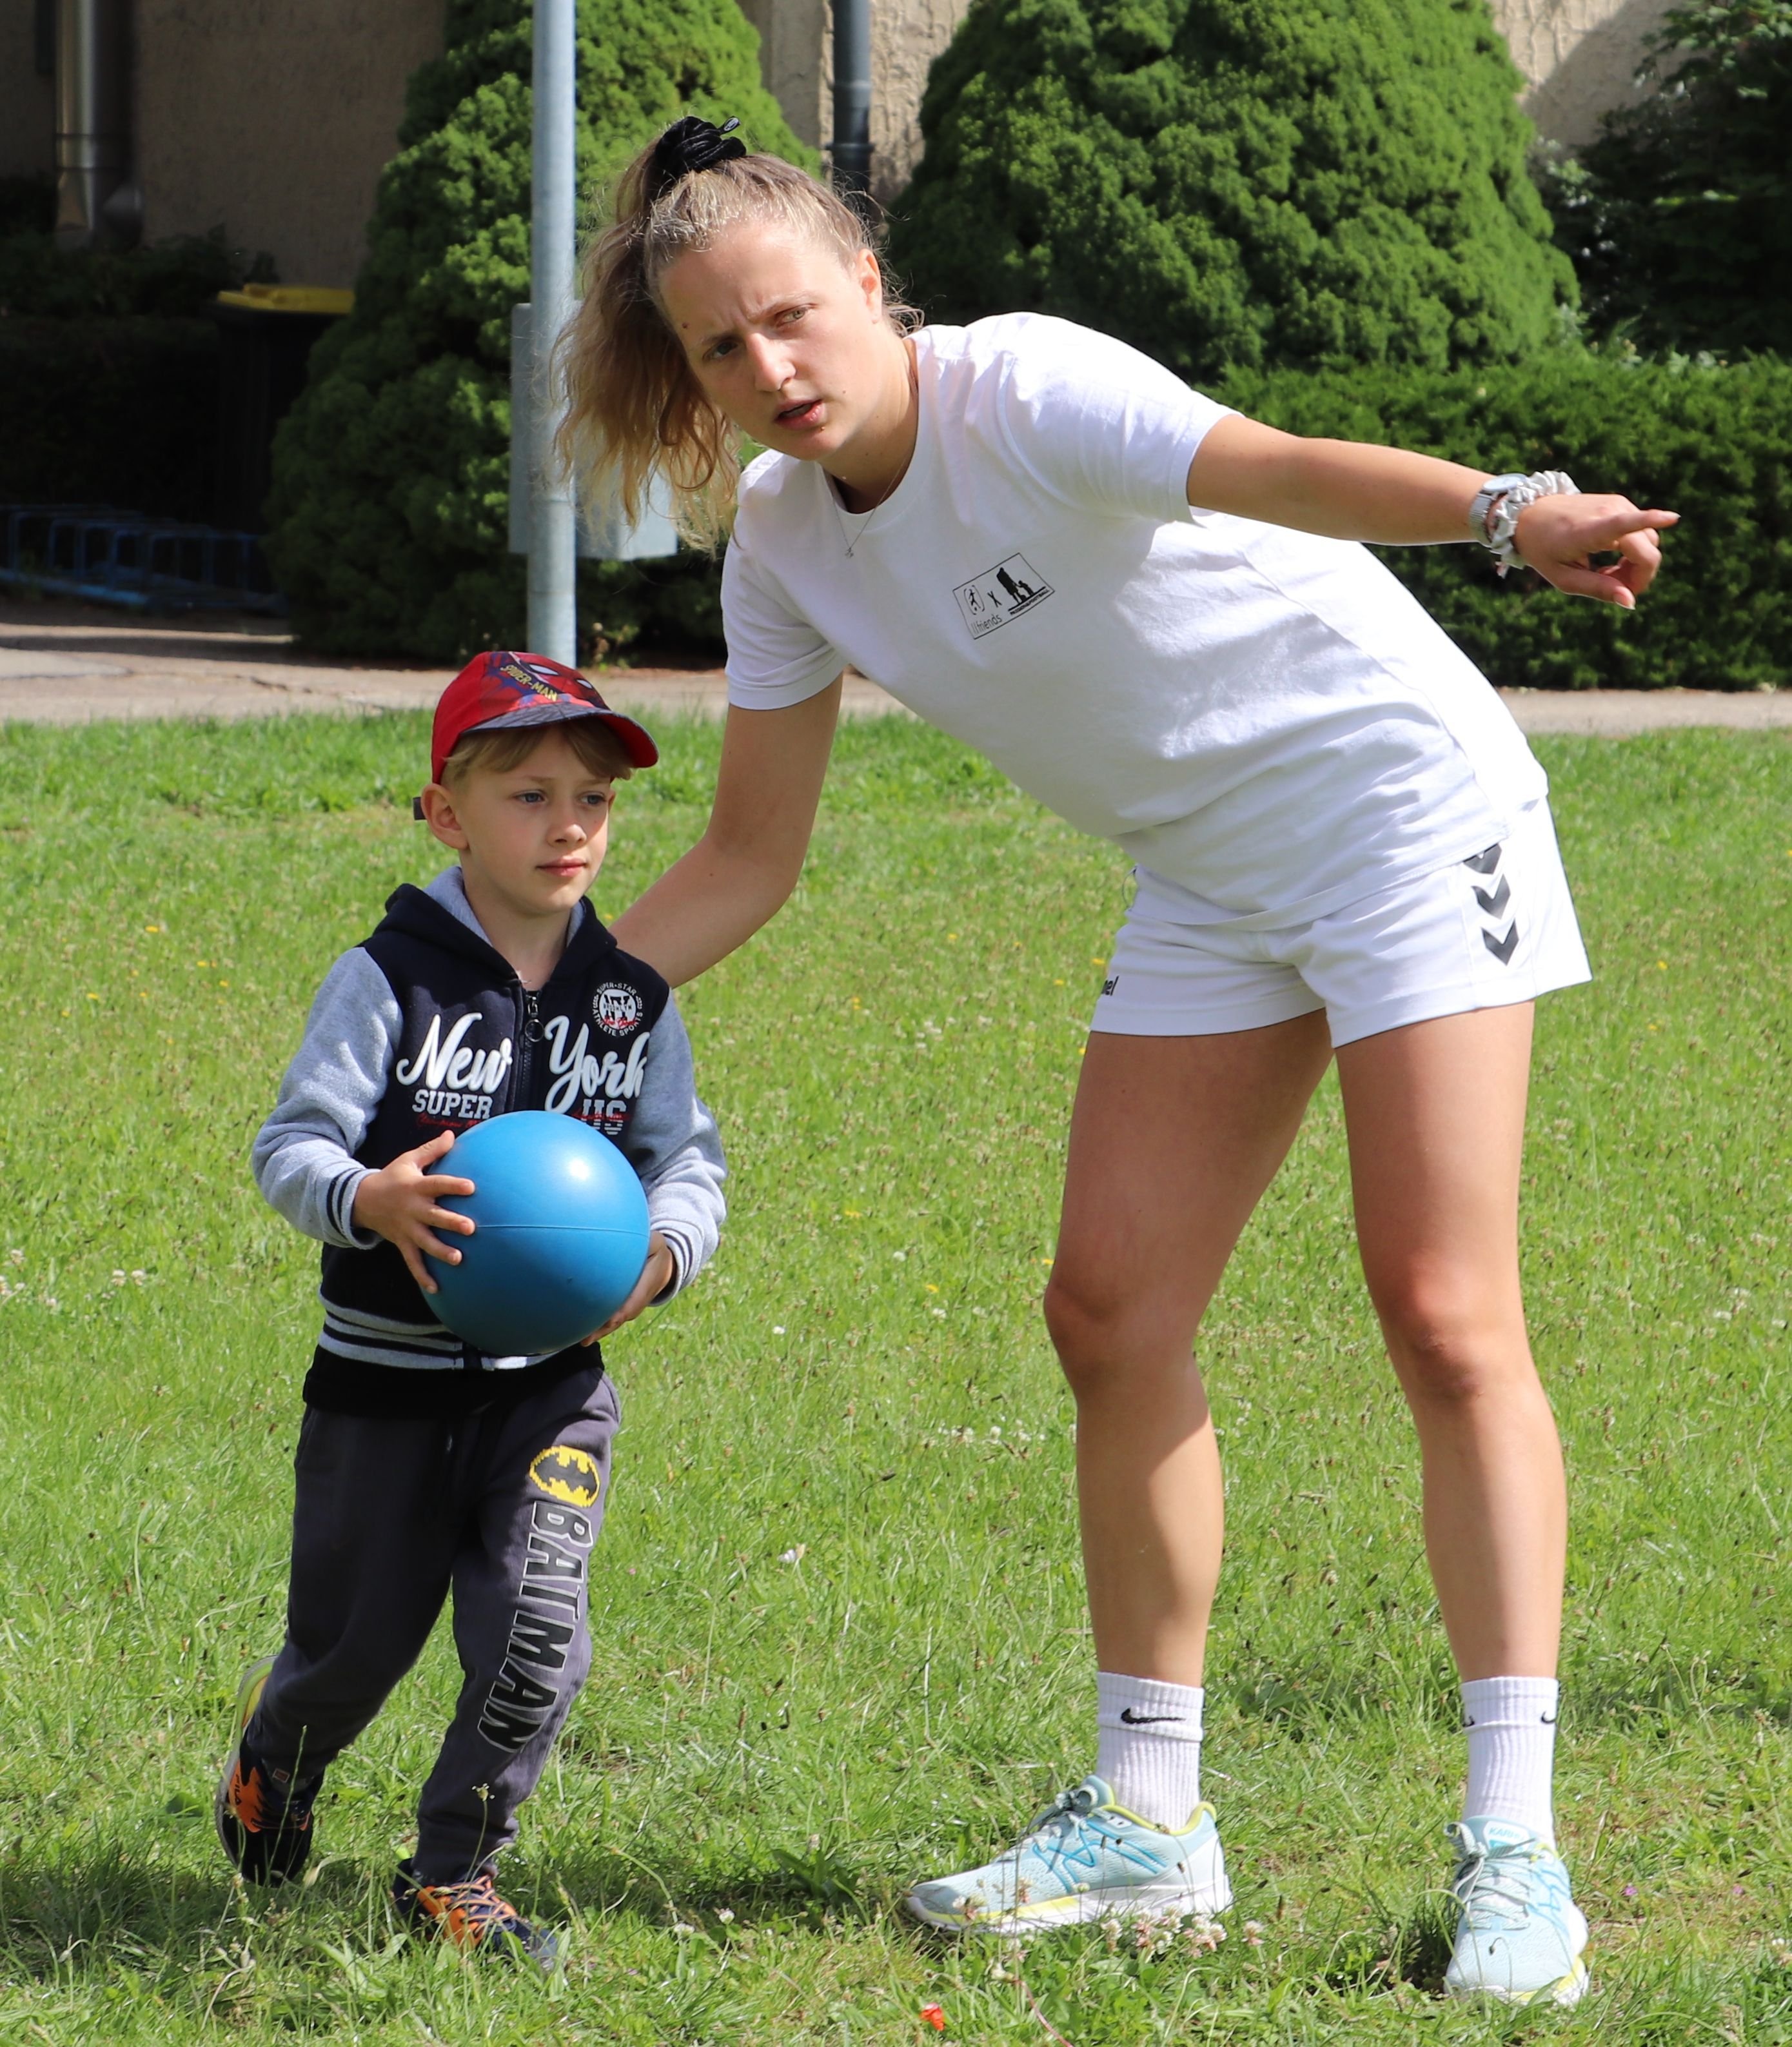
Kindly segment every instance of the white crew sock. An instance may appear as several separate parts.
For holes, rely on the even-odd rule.
[[[1468,1744],[1469,1766],[1463,1810],[1465,1818],[1496,1817],[1526,1826],[1541,1838],[1554,1843],[1552,1774],[1559,1689],[1556,1679],[1503,1675],[1465,1682],[1460,1687]]]
[[[1116,1803],[1156,1826],[1175,1832],[1185,1828],[1200,1801],[1200,1766],[1204,1690],[1161,1681],[1101,1672],[1097,1674],[1098,1748],[1095,1774],[1108,1782]]]

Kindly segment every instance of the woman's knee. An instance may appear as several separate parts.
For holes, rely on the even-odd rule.
[[[1528,1380],[1533,1374],[1522,1316],[1515,1296],[1509,1302],[1483,1285],[1449,1278],[1404,1274],[1372,1283],[1372,1294],[1391,1357],[1409,1397],[1434,1405],[1457,1406],[1496,1395],[1518,1380]]]
[[[1135,1378],[1140,1369],[1177,1352],[1186,1364],[1192,1346],[1193,1326],[1179,1334],[1179,1319],[1167,1304],[1150,1296],[1128,1292],[1108,1275],[1079,1271],[1060,1262],[1047,1285],[1043,1305],[1047,1330],[1066,1378],[1078,1397],[1100,1391],[1118,1380]]]

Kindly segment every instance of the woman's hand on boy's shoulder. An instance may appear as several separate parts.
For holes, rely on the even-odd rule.
[[[1622,495],[1573,493],[1541,497],[1524,508],[1519,516],[1515,542],[1521,559],[1559,590],[1631,608],[1651,583],[1662,563],[1657,532],[1678,523],[1679,514],[1658,509],[1641,509]],[[1597,566],[1593,558],[1601,555],[1617,559]]]
[[[474,1182],[463,1178],[433,1174],[430,1170],[453,1145],[454,1132],[446,1130],[429,1142],[393,1159],[386,1167],[365,1175],[356,1189],[352,1205],[352,1219],[358,1228],[371,1230],[397,1247],[411,1275],[427,1295],[439,1291],[424,1262],[425,1255],[451,1265],[460,1263],[461,1254],[433,1233],[439,1229],[469,1236],[475,1228],[470,1218],[438,1205],[443,1196],[466,1197],[474,1193]]]
[[[638,1280],[625,1302],[601,1328],[581,1342],[583,1348],[595,1344],[636,1318],[664,1292],[676,1275],[676,1264],[668,1244],[658,1231],[651,1232],[648,1252]]]

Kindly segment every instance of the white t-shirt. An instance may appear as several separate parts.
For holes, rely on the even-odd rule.
[[[1194,917],[1276,924],[1316,916],[1405,876],[1432,871],[1501,840],[1547,784],[1511,718],[1480,675],[1390,573],[1360,547],[1188,506],[1186,474],[1205,433],[1226,411],[1125,344],[1055,319],[1022,313],[918,333],[919,431],[913,461],[896,491],[870,513],[849,515],[819,464],[767,453],[746,470],[722,582],[730,702],[749,709],[786,707],[825,688],[849,662],[930,722],[964,740],[1049,807],[1198,897]]]

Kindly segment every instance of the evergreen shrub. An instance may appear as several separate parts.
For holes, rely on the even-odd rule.
[[[934,317],[959,320],[1022,308],[1058,314],[1120,336],[1197,381],[1235,368],[1408,362],[1432,367],[1519,359],[1551,342],[1568,322],[1576,285],[1525,165],[1530,130],[1513,102],[1520,81],[1481,0],[973,0],[952,43],[934,65],[920,114],[925,153],[896,212],[891,249],[899,269]]]
[[[1599,138],[1546,179],[1562,242],[1579,271],[1592,331],[1626,335],[1643,349],[1792,353],[1792,0],[1698,0],[1670,12],[1651,45],[1647,71],[1655,87],[1642,103],[1607,116]]]
[[[1565,468],[1585,490],[1624,492],[1640,505],[1679,511],[1682,524],[1663,538],[1664,572],[1635,613],[1563,597],[1527,571],[1499,578],[1490,555],[1472,545],[1386,550],[1388,564],[1496,684],[1562,688],[1684,687],[1743,690],[1783,685],[1792,670],[1792,364],[1767,358],[1723,368],[1681,361],[1651,363],[1615,352],[1554,352],[1519,367],[1449,374],[1384,370],[1344,374],[1244,373],[1229,378],[1217,393],[1242,411],[1293,432],[1399,444],[1494,470]]]
[[[382,175],[354,310],[313,351],[309,383],[277,436],[268,551],[301,637],[326,651],[458,660],[478,646],[518,641],[526,613],[524,563],[506,551],[510,308],[529,296],[530,10],[527,0],[449,0],[446,53],[413,75],[397,154]],[[732,0],[579,0],[578,170],[582,189],[602,194],[629,158],[681,113],[741,117],[750,144],[812,165],[759,81],[757,36]],[[683,555],[666,563],[580,564],[580,621],[613,647],[646,630],[714,639],[719,634],[717,567],[709,558]]]

